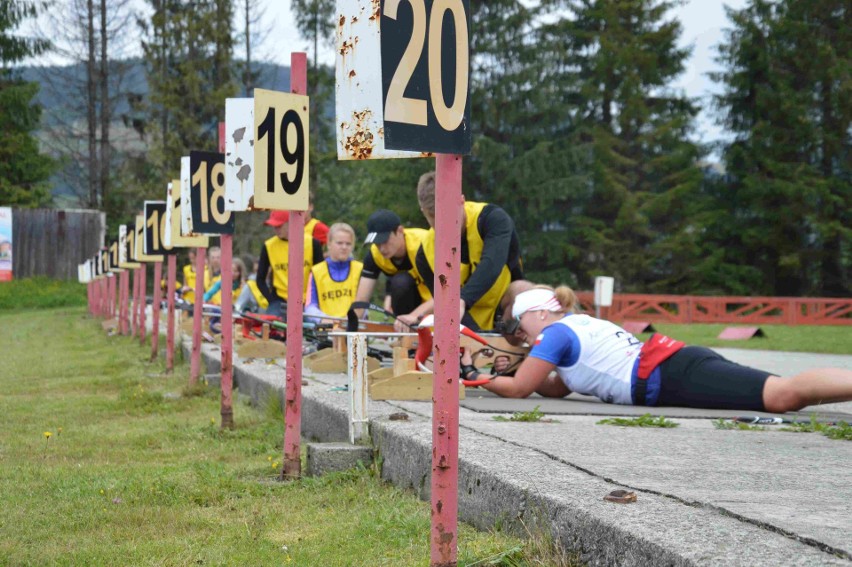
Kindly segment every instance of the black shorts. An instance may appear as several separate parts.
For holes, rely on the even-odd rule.
[[[696,346],[686,346],[660,365],[661,375],[661,388],[657,406],[692,407],[714,409],[733,409],[765,411],[763,403],[763,391],[765,383],[771,373],[740,365],[728,360],[708,348]]]

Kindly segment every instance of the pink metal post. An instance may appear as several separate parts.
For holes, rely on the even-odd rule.
[[[290,211],[288,234],[289,245],[288,260],[289,265],[288,276],[286,366],[285,421],[285,436],[282,478],[299,478],[301,473],[300,446],[301,424],[302,339],[303,331],[302,321],[303,313],[304,265],[305,216],[303,211]],[[303,95],[307,94],[307,60],[306,53],[295,52],[291,54],[291,93]]]
[[[97,315],[97,303],[98,299],[97,294],[97,287],[98,283],[96,279],[89,283],[91,287],[91,293],[90,310],[92,315],[96,317]]]
[[[431,487],[431,567],[457,566],[458,478],[459,355],[460,257],[462,156],[438,154],[437,158],[436,179],[436,233],[434,286],[435,296],[435,332],[433,394],[433,418],[432,437],[433,447]]]
[[[140,276],[139,305],[139,334],[140,344],[144,346],[146,335],[146,324],[147,290],[147,265],[143,263],[141,267]]]
[[[189,382],[190,385],[195,385],[200,378],[201,368],[202,312],[204,289],[204,281],[206,254],[206,248],[196,248],[196,261],[195,270],[196,274],[195,291],[195,302],[193,306],[193,326],[191,362],[191,368]]]
[[[109,299],[108,304],[108,317],[111,319],[115,317],[116,311],[116,278],[114,274],[113,276],[108,278],[108,295]]]
[[[162,282],[162,262],[158,261],[154,263],[154,277],[153,292],[152,315],[151,356],[150,360],[153,361],[157,359],[159,346],[159,325],[161,309],[162,291],[161,280]]]
[[[221,428],[234,429],[232,402],[233,365],[233,322],[232,313],[233,295],[232,291],[233,285],[232,259],[233,241],[233,235],[224,234],[220,236],[221,258],[221,287],[222,291],[221,312],[221,391],[220,409],[221,421]],[[220,121],[218,130],[219,134],[219,153],[225,153],[225,123]]]
[[[126,270],[121,275],[120,283],[121,289],[121,306],[120,308],[121,328],[120,330],[123,337],[129,334],[129,286],[130,272]]]
[[[171,373],[174,367],[175,333],[175,298],[177,258],[175,254],[168,255],[167,266],[167,303],[168,307],[167,316],[167,341],[166,364],[166,373]]]
[[[221,428],[234,429],[232,404],[233,360],[232,354],[233,350],[233,325],[232,312],[233,294],[232,251],[233,235],[225,234],[220,236],[221,256],[221,336],[221,397],[220,404]]]
[[[133,285],[132,290],[133,294],[132,309],[132,331],[131,336],[136,336],[138,328],[138,300],[139,280],[139,276],[141,268],[133,268]]]

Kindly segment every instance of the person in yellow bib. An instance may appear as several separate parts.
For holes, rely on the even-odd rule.
[[[360,302],[370,301],[379,275],[383,273],[387,276],[386,299],[389,299],[390,309],[396,316],[395,329],[401,332],[409,330],[409,325],[415,325],[426,315],[430,313],[432,296],[415,265],[415,257],[422,241],[426,237],[427,231],[423,229],[404,227],[399,216],[388,210],[382,209],[373,213],[369,218],[367,224],[368,234],[364,242],[369,246],[364,257],[362,272],[355,301]]]
[[[305,234],[307,239],[312,238],[317,239],[323,247],[327,245],[330,229],[325,223],[313,217],[314,205],[314,195],[313,191],[309,191],[309,207],[306,212],[305,225]]]
[[[346,317],[348,311],[355,298],[362,271],[363,263],[352,258],[352,252],[355,240],[355,230],[347,223],[335,223],[330,227],[328,235],[328,257],[323,261],[313,266],[308,287],[308,298],[305,309],[305,315],[320,319],[324,317]]]
[[[501,301],[511,282],[524,279],[519,238],[512,219],[501,207],[491,204],[472,202],[464,202],[462,210],[461,261],[461,297],[459,313],[463,324],[474,330],[493,330]],[[435,254],[435,172],[430,172],[421,176],[417,188],[418,202],[423,213],[431,227],[423,241],[415,259],[416,266],[429,289],[433,291]]]
[[[184,300],[190,303],[194,303],[195,297],[196,274],[195,270],[196,252],[194,248],[190,248],[188,251],[188,263],[182,268],[183,284],[180,291]]]
[[[247,259],[246,265],[253,267],[247,270],[247,279],[238,297],[235,298],[234,307],[234,312],[239,313],[247,312],[260,313],[265,313],[269,305],[268,301],[261,293],[257,285],[256,276],[256,272],[253,268],[257,263],[251,259]]]
[[[288,285],[289,243],[288,239],[289,211],[272,211],[268,220],[263,223],[274,228],[275,235],[264,242],[258,262],[256,284],[261,293],[269,303],[266,313],[284,317],[288,298]],[[302,267],[304,272],[304,282],[307,283],[312,266],[323,261],[322,245],[318,240],[305,238],[304,247],[304,262]],[[306,289],[298,290],[304,297]],[[271,285],[266,280],[271,280]]]
[[[238,258],[232,259],[232,297],[235,302],[238,299],[247,280],[246,268],[244,262]],[[221,277],[204,293],[204,302],[208,304],[216,295],[221,303]]]

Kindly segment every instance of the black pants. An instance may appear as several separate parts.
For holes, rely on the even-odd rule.
[[[388,294],[391,296],[391,306],[392,310],[395,315],[402,315],[410,313],[419,306],[422,302],[415,279],[407,272],[398,272],[389,278],[387,289]]]

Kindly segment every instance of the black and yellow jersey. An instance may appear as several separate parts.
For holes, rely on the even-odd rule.
[[[432,298],[430,288],[431,284],[427,286],[415,263],[416,256],[422,242],[426,237],[429,231],[417,228],[404,228],[406,255],[399,260],[385,258],[380,252],[377,244],[371,244],[365,255],[362,272],[362,276],[369,279],[378,279],[380,272],[390,277],[399,272],[408,272],[416,282],[419,295],[424,302]]]

